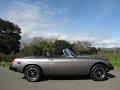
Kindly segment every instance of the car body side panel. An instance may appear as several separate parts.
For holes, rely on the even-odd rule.
[[[89,73],[92,66],[92,65],[96,63],[96,61],[92,60],[90,60],[82,58],[80,59],[81,58],[77,59],[79,58],[75,59],[76,61],[76,75],[87,75]]]
[[[90,71],[91,67],[96,63],[99,62],[103,62],[103,60],[96,59],[84,58],[72,58],[74,57],[70,58],[71,57],[67,58],[40,58],[24,59],[26,58],[20,59],[19,58],[15,60],[18,62],[21,62],[21,64],[14,64],[13,68],[14,67],[17,67],[17,71],[23,73],[23,68],[27,65],[34,65],[32,64],[39,65],[41,67],[44,74],[44,75],[48,76],[46,75],[87,75]]]
[[[74,75],[76,73],[75,68],[75,62],[74,58],[51,58],[49,62],[49,75]]]

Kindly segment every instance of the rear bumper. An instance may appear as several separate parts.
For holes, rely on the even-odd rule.
[[[9,70],[11,70],[17,72],[17,68],[12,66],[13,65],[9,66]]]

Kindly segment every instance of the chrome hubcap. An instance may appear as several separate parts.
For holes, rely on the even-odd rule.
[[[101,67],[99,67],[95,69],[94,74],[97,78],[104,78],[105,76],[105,72],[103,68]]]
[[[31,79],[35,80],[38,75],[38,72],[36,68],[30,68],[27,72],[27,76]]]

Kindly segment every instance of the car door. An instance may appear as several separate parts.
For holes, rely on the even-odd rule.
[[[68,57],[66,58],[50,58],[49,63],[49,74],[52,75],[70,75],[68,74],[74,75],[75,73],[75,59],[72,57]]]

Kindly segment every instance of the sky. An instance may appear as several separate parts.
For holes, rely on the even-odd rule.
[[[5,19],[3,20],[8,20],[16,24],[22,29],[22,34],[21,32],[22,40],[20,41],[30,41],[35,37],[41,37],[53,39],[58,39],[67,40],[72,42],[77,41],[87,41],[92,42],[93,46],[97,47],[110,48],[116,47],[120,47],[120,0],[0,0],[0,18]]]

